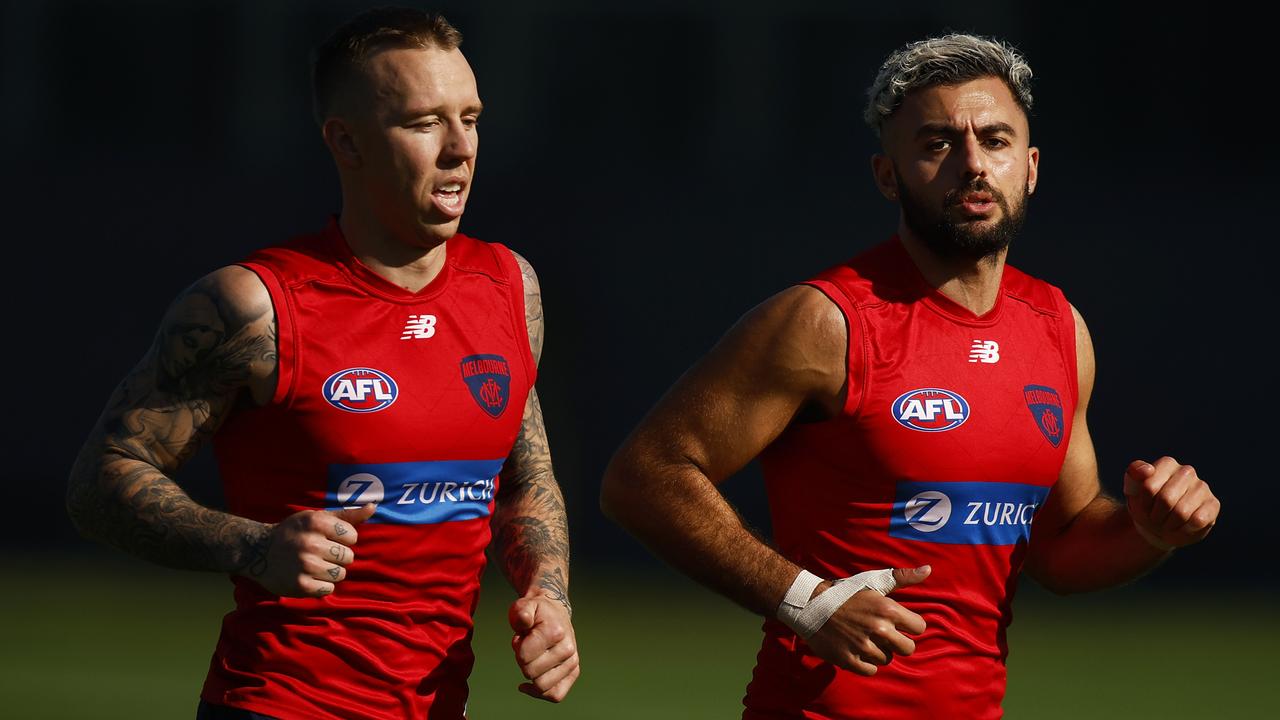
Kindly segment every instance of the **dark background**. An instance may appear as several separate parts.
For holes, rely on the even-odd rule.
[[[656,562],[596,510],[599,479],[613,450],[665,388],[743,312],[776,291],[889,236],[898,216],[872,187],[868,159],[877,144],[860,120],[865,90],[886,53],[910,40],[950,29],[1002,36],[1024,51],[1036,73],[1033,142],[1042,149],[1041,179],[1025,231],[1013,246],[1010,262],[1063,288],[1091,326],[1100,368],[1090,418],[1105,484],[1115,493],[1128,460],[1169,454],[1194,464],[1224,502],[1221,523],[1206,543],[1180,552],[1149,583],[1274,585],[1272,503],[1275,481],[1271,289],[1276,200],[1272,49],[1263,19],[1228,12],[1224,5],[1124,14],[1112,7],[1037,9],[1013,2],[870,5],[842,2],[446,3],[440,6],[460,29],[486,106],[477,181],[462,228],[471,235],[511,245],[530,258],[541,274],[549,333],[539,387],[571,519],[576,562],[642,569]],[[336,175],[309,112],[308,51],[365,3],[79,2],[0,4],[0,198],[4,236],[7,405],[3,485],[10,513],[0,538],[21,552],[87,550],[65,516],[61,498],[69,465],[112,387],[144,351],[168,301],[193,280],[262,246],[317,229],[339,205]],[[726,488],[754,524],[767,525],[759,474],[753,467]],[[217,498],[211,460],[204,456],[183,477],[199,498]]]

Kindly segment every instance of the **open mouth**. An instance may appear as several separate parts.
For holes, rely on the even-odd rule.
[[[461,215],[464,205],[463,190],[465,185],[460,181],[455,180],[443,183],[435,187],[431,193],[434,205],[445,214],[451,217]]]

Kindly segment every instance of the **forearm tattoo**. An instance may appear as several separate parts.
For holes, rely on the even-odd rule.
[[[512,586],[522,593],[537,586],[546,589],[571,612],[567,587],[570,555],[566,513],[562,494],[554,476],[540,405],[535,391],[531,390],[520,435],[503,469],[494,520],[496,548],[500,565]]]
[[[261,574],[266,566],[269,526],[206,508],[193,501],[169,476],[194,454],[201,443],[219,427],[252,375],[274,369],[276,350],[274,321],[269,303],[249,314],[230,306],[207,278],[186,291],[170,308],[149,352],[116,389],[71,472],[67,498],[68,511],[83,534],[111,543],[142,558],[173,567]]]

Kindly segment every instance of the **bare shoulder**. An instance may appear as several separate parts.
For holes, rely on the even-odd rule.
[[[276,324],[269,292],[254,272],[239,266],[226,266],[204,276],[180,294],[167,311],[156,338],[155,353],[158,387],[192,397],[224,393],[245,385],[254,386],[255,399],[260,400],[276,370],[277,349]]]
[[[532,265],[523,255],[511,249],[511,251],[520,269],[526,294],[532,292],[536,293],[540,291],[539,281],[535,271]]]
[[[1075,346],[1077,366],[1078,385],[1080,394],[1081,406],[1086,405],[1091,393],[1096,371],[1096,360],[1090,332],[1082,315],[1074,305],[1070,305],[1073,316],[1075,329]]]
[[[805,285],[796,285],[774,295],[747,313],[729,332],[713,354],[734,356],[720,360],[748,365],[751,373],[772,384],[791,388],[815,398],[834,399],[842,393],[846,377],[848,334],[845,318],[839,308],[818,289]]]
[[[544,323],[540,284],[537,274],[529,261],[519,253],[512,249],[512,253],[520,269],[523,287],[526,322],[532,352],[536,363],[540,359],[543,347],[544,333]]]
[[[269,292],[255,272],[238,265],[230,265],[218,269],[205,276],[192,285],[180,300],[192,294],[205,296],[217,304],[227,322],[246,324],[261,320],[265,316],[273,316],[273,310]]]

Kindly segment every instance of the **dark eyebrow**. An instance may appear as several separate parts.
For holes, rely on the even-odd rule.
[[[954,136],[960,134],[956,128],[946,123],[927,123],[919,128],[915,135],[916,140],[928,136],[933,135]],[[1016,131],[1010,124],[1003,122],[997,122],[984,125],[978,128],[978,134],[982,136],[988,136],[1002,133],[1016,136]]]

